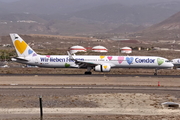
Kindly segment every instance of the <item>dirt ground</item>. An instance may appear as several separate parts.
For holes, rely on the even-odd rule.
[[[128,86],[158,86],[158,82],[159,83],[161,87],[180,87],[180,81],[179,77],[168,77],[164,76],[164,77],[159,76],[155,77],[154,76],[144,77],[138,76],[138,75],[133,77],[129,76],[123,77],[119,75],[120,76],[114,76],[116,77],[105,75],[95,76],[77,75],[64,75],[56,76],[36,75],[28,76],[24,75],[16,76],[10,75],[12,76],[5,75],[7,76],[0,76],[0,85],[42,85],[40,86],[47,85],[55,85],[53,86],[62,85],[110,85],[117,86],[115,85]]]
[[[55,68],[57,69],[51,68],[23,68],[17,67],[18,65],[16,67],[8,68],[0,68],[0,75],[7,74],[11,75],[12,74],[47,74],[51,75],[56,74],[54,75],[69,74],[79,74],[83,75],[86,70],[87,69],[83,69],[71,68],[72,69],[66,68]],[[96,72],[92,70],[92,74],[102,74],[104,75],[109,74],[126,75],[153,75],[155,70],[153,69],[136,69],[120,68],[115,68],[108,72]],[[158,70],[158,75],[180,75],[180,70],[170,69],[162,69]]]
[[[180,97],[179,92],[180,81],[178,77],[173,78],[167,77],[142,77],[138,76],[132,77],[110,77],[102,75],[103,76],[79,76],[73,75],[69,76],[65,75],[57,76],[45,76],[36,75],[32,76],[0,76],[0,120],[35,120],[39,119],[39,104],[38,98],[41,94],[43,98],[43,104],[44,120],[85,120],[83,119],[92,120],[158,120],[156,119],[165,120],[179,120],[180,114],[180,109],[170,109],[162,107],[161,103],[169,101],[172,102],[180,103]]]

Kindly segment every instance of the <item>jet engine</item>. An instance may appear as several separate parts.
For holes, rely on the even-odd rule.
[[[94,71],[99,72],[109,72],[111,70],[111,66],[109,65],[97,65],[96,67],[95,65]]]

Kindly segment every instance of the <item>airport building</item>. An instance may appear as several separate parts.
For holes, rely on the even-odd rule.
[[[108,49],[103,46],[94,46],[92,49],[93,52],[108,52]]]
[[[86,48],[85,48],[82,46],[75,45],[77,46],[72,46],[70,49],[70,53],[73,54],[77,53],[78,52],[86,52],[87,51]]]
[[[126,54],[132,53],[132,49],[129,47],[125,47],[121,48],[121,53],[128,53]]]

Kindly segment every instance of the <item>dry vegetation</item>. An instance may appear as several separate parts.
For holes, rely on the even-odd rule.
[[[34,34],[32,35],[21,35],[21,36],[37,53],[46,54],[58,54],[56,55],[64,54],[68,54],[65,52],[69,49],[68,48],[74,45],[80,45],[86,48],[87,47],[93,47],[99,45],[105,46],[109,51],[107,52],[109,53],[94,53],[89,50],[87,53],[83,53],[86,55],[92,55],[90,54],[97,55],[117,55],[118,53],[118,45],[120,48],[123,47],[128,46],[134,48],[140,47],[153,49],[151,48],[156,47],[167,48],[171,49],[173,44],[173,48],[177,49],[180,48],[180,45],[175,43],[176,44],[164,43],[159,43],[155,41],[144,42],[139,40],[136,41],[139,41],[135,43],[133,42],[121,42],[108,39],[107,38],[101,39],[86,37],[72,36],[68,36],[48,35],[39,35]],[[134,50],[132,54],[129,55],[144,55],[149,56],[153,55],[156,56],[160,56],[165,57],[171,59],[179,57],[178,52],[172,51],[174,50],[164,51],[156,51],[152,50],[148,51],[144,50],[140,51]],[[12,46],[12,43],[9,36],[1,36],[1,39],[0,44],[11,44]],[[14,51],[14,47],[10,47],[6,48],[5,47],[1,47],[1,49],[4,49],[8,51]],[[122,55],[127,55],[125,54],[119,54]]]

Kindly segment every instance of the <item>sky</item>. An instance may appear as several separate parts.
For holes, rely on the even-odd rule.
[[[0,0],[0,1],[5,2],[10,2],[19,1],[17,0]]]
[[[164,2],[177,1],[175,0],[118,0],[125,4],[133,5],[142,4],[156,3],[159,2],[157,3],[161,2]]]
[[[113,1],[120,1],[124,4],[133,5],[142,4],[146,4],[159,2],[163,2],[168,1],[166,2],[173,1],[179,1],[177,0],[110,0]],[[21,1],[19,0],[0,0],[0,1],[4,2],[8,2]],[[85,0],[88,1],[92,1],[90,0]],[[26,0],[22,0],[24,1]],[[65,1],[67,0],[63,0]],[[43,1],[44,0],[42,0],[42,1]],[[77,1],[78,1],[79,0],[77,0]],[[103,1],[104,0],[102,0],[102,1]]]

